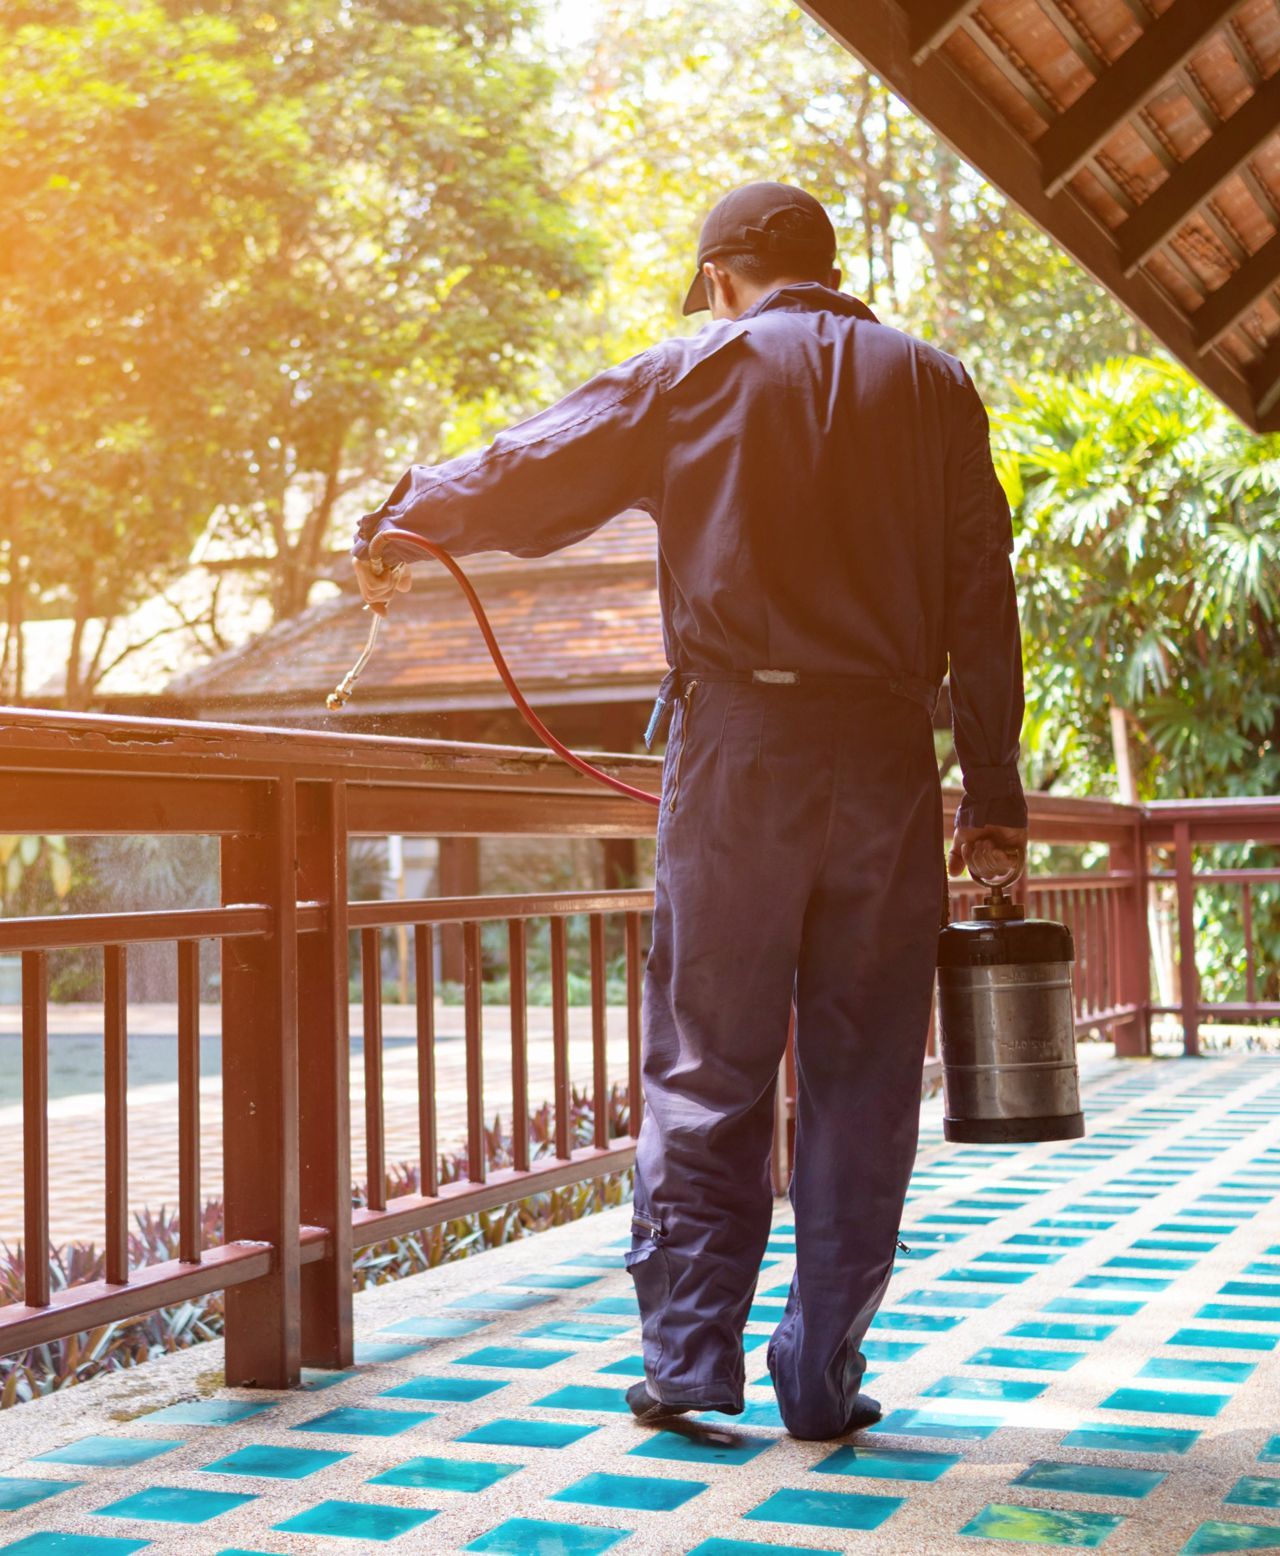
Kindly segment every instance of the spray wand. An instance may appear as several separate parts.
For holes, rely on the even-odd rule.
[[[376,575],[388,569],[381,555],[388,543],[417,550],[434,558],[451,573],[467,600],[500,678],[521,716],[541,742],[576,770],[628,797],[657,807],[661,797],[621,781],[579,756],[556,737],[529,704],[508,665],[480,599],[465,572],[447,551],[414,533],[394,527],[381,530],[369,544],[369,562]],[[352,696],[355,684],[375,649],[386,603],[370,604],[371,622],[364,649],[352,667],[325,701],[331,712],[341,709]],[[393,572],[404,564],[395,564]]]

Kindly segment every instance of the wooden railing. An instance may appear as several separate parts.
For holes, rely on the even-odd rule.
[[[651,893],[635,890],[349,902],[348,841],[361,836],[642,838],[653,835],[654,809],[595,787],[546,754],[513,749],[198,724],[0,711],[5,834],[205,834],[220,838],[222,905],[204,909],[0,919],[0,951],[22,954],[25,1302],[0,1308],[0,1350],[13,1351],[224,1288],[228,1382],[291,1386],[304,1366],[350,1365],[353,1249],[631,1165],[640,1117],[640,987]],[[1148,944],[1149,848],[1173,842],[1179,889],[1189,904],[1198,882],[1220,879],[1189,870],[1195,844],[1245,839],[1280,842],[1280,806],[1272,802],[1149,808],[1035,795],[1032,834],[1043,844],[1088,848],[1091,867],[1028,880],[1032,908],[1070,923],[1077,943],[1076,1000],[1081,1027],[1110,1036],[1125,1055],[1148,1052],[1151,1005]],[[97,947],[103,959],[106,1279],[53,1293],[45,1257],[51,1236],[47,1090],[49,953],[63,947]],[[130,947],[151,941],[174,945],[178,996],[179,1258],[128,1269],[127,969]],[[380,932],[403,925],[413,945],[419,1182],[414,1192],[388,1198]],[[445,926],[460,926],[464,950],[465,1178],[439,1182],[433,939]],[[198,945],[212,940],[221,950],[224,1241],[201,1247]],[[494,1165],[485,1147],[485,1022],[481,930],[486,923],[506,926],[512,1162]],[[552,1152],[530,1152],[528,925],[549,923]],[[591,1142],[575,1144],[571,1106],[568,923],[580,914],[589,922]],[[364,1204],[352,1212],[348,943],[359,934],[363,1008]],[[610,1076],[605,954],[609,935],[624,949],[626,1061],[620,1076]],[[1200,1006],[1193,958],[1184,958],[1181,1013],[1193,1052]],[[610,771],[656,792],[657,759],[613,757]],[[627,1087],[626,1134],[611,1135],[609,1097],[615,1084]],[[964,912],[974,890],[953,884],[953,911]],[[1274,1014],[1250,992],[1238,1010]],[[1280,878],[1280,870],[1261,869],[1240,884]],[[1194,944],[1193,916],[1186,908],[1183,945]]]

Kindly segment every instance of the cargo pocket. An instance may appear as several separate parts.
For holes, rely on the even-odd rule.
[[[646,1360],[655,1366],[661,1354],[658,1322],[670,1296],[670,1279],[664,1233],[659,1221],[643,1213],[635,1213],[632,1222],[632,1247],[624,1255],[624,1264],[632,1276],[643,1320],[643,1337],[646,1343]]]

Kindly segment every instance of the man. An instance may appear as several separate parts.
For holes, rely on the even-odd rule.
[[[733,191],[706,218],[685,314],[710,308],[713,322],[693,338],[668,341],[608,371],[476,454],[408,473],[359,531],[355,564],[366,599],[386,600],[394,584],[374,577],[362,553],[380,525],[403,525],[460,554],[494,548],[536,556],[581,539],[626,507],[644,507],[657,522],[664,639],[670,665],[654,723],[673,720],[664,760],[653,934],[644,994],[645,1117],[639,1142],[631,1267],[643,1317],[645,1376],[627,1395],[638,1418],[654,1424],[691,1410],[743,1410],[743,1331],[768,1233],[774,1086],[795,999],[798,1091],[793,1200],[797,1234],[797,1273],[767,1355],[783,1419],[793,1436],[828,1439],[877,1420],[880,1407],[858,1391],[865,1364],[858,1345],[886,1290],[917,1137],[921,1075],[944,882],[940,792],[930,716],[948,660],[955,741],[966,785],[950,859],[955,874],[974,847],[1021,848],[1027,819],[1016,763],[1023,702],[1009,512],[991,466],[985,410],[960,363],[878,322],[866,305],[838,291],[834,229],[820,205],[800,189],[764,182]]]

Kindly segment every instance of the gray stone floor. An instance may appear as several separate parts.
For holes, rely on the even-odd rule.
[[[110,1556],[117,1552],[282,1553],[378,1549],[566,1554],[604,1551],[739,1556],[763,1552],[960,1553],[1024,1546],[1100,1548],[1116,1556],[1280,1549],[1280,1223],[1280,1059],[1230,1055],[1206,1060],[1103,1063],[1085,1090],[1091,1134],[1082,1142],[982,1150],[941,1144],[930,1106],[902,1235],[909,1246],[865,1348],[886,1419],[843,1444],[796,1444],[780,1430],[762,1347],[779,1313],[795,1250],[788,1207],[781,1203],[748,1332],[748,1411],[663,1434],[637,1427],[621,1398],[640,1365],[634,1301],[621,1262],[628,1212],[613,1212],[357,1298],[360,1363],[350,1374],[313,1374],[295,1395],[218,1389],[219,1347],[209,1346],[6,1413],[0,1449],[0,1550]]]

